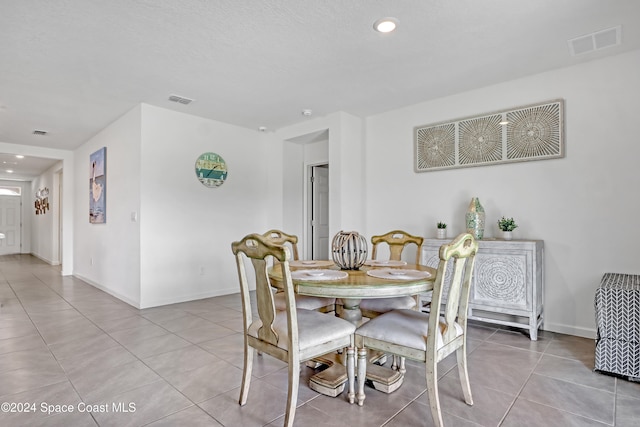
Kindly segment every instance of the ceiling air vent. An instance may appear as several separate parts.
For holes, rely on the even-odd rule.
[[[579,55],[619,45],[621,44],[621,25],[575,38],[568,41],[570,52],[572,56]]]
[[[34,130],[33,133],[34,135],[38,135],[42,136],[47,135],[48,132],[47,131],[39,130]]]
[[[168,99],[173,102],[180,103],[186,105],[190,104],[193,100],[194,99],[191,99],[175,95],[171,95]]]

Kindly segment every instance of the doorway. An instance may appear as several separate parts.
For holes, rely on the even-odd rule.
[[[16,254],[21,252],[21,197],[13,195],[0,195],[0,231],[5,237],[0,239],[0,255]]]
[[[308,233],[310,245],[309,244],[310,259],[317,260],[330,259],[329,246],[329,164],[320,164],[309,166],[309,206],[308,213],[309,217],[307,223],[309,228]]]

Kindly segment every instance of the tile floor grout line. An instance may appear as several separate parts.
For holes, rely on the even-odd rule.
[[[518,399],[531,378],[535,370],[540,363],[545,353],[536,353],[539,354],[538,360],[518,391],[515,396],[513,400],[498,423],[498,426],[501,426],[509,414],[513,407],[515,403]]]
[[[36,330],[42,341],[62,372],[64,373],[64,380],[53,384],[58,384],[63,382],[67,382],[69,384],[82,403],[84,400],[79,392],[69,377],[67,371],[60,365],[60,361],[53,352],[50,347],[40,330],[29,313],[24,306],[22,299],[18,295],[13,287],[7,279],[7,283],[20,303],[21,306],[25,314],[29,319]],[[91,417],[96,424],[99,425],[93,413],[89,413]],[[38,280],[42,282],[44,286],[51,289],[45,282],[38,278]],[[52,291],[62,298],[59,294],[52,289]],[[48,385],[36,388],[36,389],[41,388],[49,386]],[[74,308],[75,311],[79,311],[75,307]],[[27,391],[31,391],[35,389],[31,389]]]
[[[161,380],[187,399],[193,406],[197,406],[197,403],[193,402],[189,397],[185,395],[172,384],[168,381],[159,373],[146,364],[142,359],[132,352],[125,346],[113,337],[98,324],[79,310],[72,302],[68,300],[54,289],[50,285],[38,278],[46,287],[50,289],[69,305],[85,319],[87,320],[131,355],[137,360],[157,375],[160,381]],[[49,351],[54,358],[65,375],[66,380],[77,394],[81,401],[84,402],[85,400],[75,386],[69,377],[67,372],[60,364],[59,360],[51,350],[45,339],[41,336]],[[163,329],[168,333],[177,336],[173,332],[169,331],[161,325],[154,322],[152,320],[146,319],[153,324]],[[149,383],[128,390],[122,393],[117,394],[112,397],[114,398],[121,394],[147,386]],[[25,312],[38,331],[40,335],[40,331],[35,324],[28,313],[25,308]],[[98,426],[99,424],[92,411],[90,414]],[[15,295],[15,291],[12,286],[12,289]],[[151,421],[154,422],[159,420],[159,419]],[[24,307],[21,300],[21,305]],[[112,298],[116,297],[110,296]],[[166,353],[158,353],[162,354]]]

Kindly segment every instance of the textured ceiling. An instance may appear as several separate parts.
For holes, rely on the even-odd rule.
[[[255,129],[265,126],[269,131],[304,120],[301,109],[311,109],[317,117],[340,110],[363,117],[427,100],[640,48],[640,1],[636,0],[348,0],[208,0],[0,0],[0,142],[73,150],[136,105],[142,102]],[[570,55],[567,40],[621,24],[623,45],[575,57]],[[372,22],[385,15],[399,19],[399,28],[392,35],[373,32]],[[166,101],[171,93],[196,100],[188,106]],[[36,128],[50,132],[44,137],[31,134]]]

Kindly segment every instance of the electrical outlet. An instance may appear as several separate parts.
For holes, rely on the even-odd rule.
[[[203,266],[201,266],[200,269],[200,274],[202,277],[205,273],[205,270]]]

